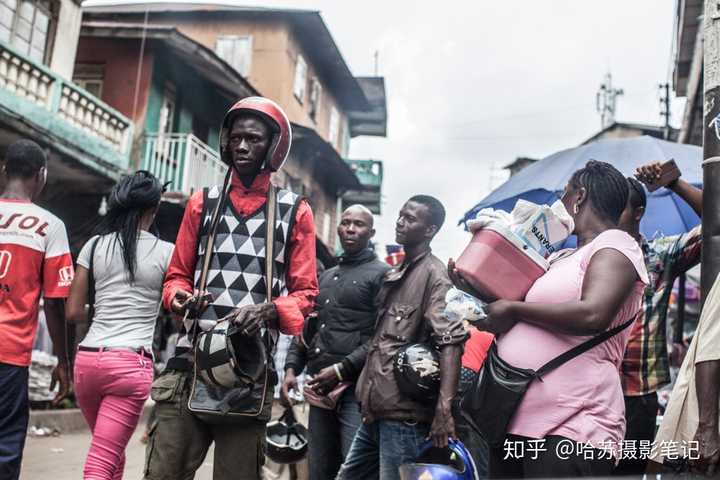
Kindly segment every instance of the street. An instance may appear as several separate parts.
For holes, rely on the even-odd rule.
[[[21,480],[36,480],[52,478],[54,480],[79,480],[82,476],[82,469],[91,439],[89,432],[83,432],[61,435],[57,437],[27,437],[22,469]],[[145,445],[139,441],[145,424],[141,424],[133,436],[126,450],[127,455],[124,479],[138,480],[142,478],[145,452]],[[208,454],[208,459],[198,471],[196,475],[196,480],[210,480],[212,476],[212,449]]]

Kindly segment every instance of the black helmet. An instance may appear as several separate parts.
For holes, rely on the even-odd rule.
[[[307,438],[308,434],[306,427],[296,421],[292,408],[286,408],[282,416],[277,420],[267,424],[266,439],[267,450],[266,455],[274,462],[280,464],[287,464],[296,463],[302,460],[306,455],[308,447],[308,442]]]
[[[440,384],[440,376],[439,355],[436,349],[424,344],[411,344],[400,349],[394,357],[394,375],[400,391],[405,395],[415,400],[423,402],[430,402],[437,398]]]
[[[218,322],[212,329],[201,333],[198,338],[195,361],[200,375],[206,383],[226,388],[232,388],[252,384],[258,381],[265,371],[267,364],[267,357],[265,345],[260,334],[249,336],[245,335],[229,322]]]

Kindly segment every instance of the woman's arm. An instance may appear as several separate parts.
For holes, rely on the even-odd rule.
[[[85,307],[88,301],[88,282],[89,280],[88,269],[78,264],[71,286],[70,295],[65,306],[65,315],[67,323],[83,323],[87,322],[87,312]]]
[[[585,336],[601,333],[607,329],[632,291],[638,275],[631,261],[623,254],[613,248],[604,248],[593,255],[583,280],[581,300],[556,304],[500,301],[490,304],[488,320],[492,331],[502,333],[508,324],[512,325],[517,321],[523,321],[566,334]]]

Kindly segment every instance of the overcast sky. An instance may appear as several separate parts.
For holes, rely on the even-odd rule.
[[[519,156],[541,157],[582,142],[600,129],[600,119],[595,110],[595,95],[607,72],[612,72],[614,84],[625,91],[618,104],[617,121],[660,124],[657,84],[669,80],[675,0],[536,0],[490,1],[366,0],[362,1],[312,0],[239,0],[235,4],[319,9],[354,75],[374,75],[374,51],[379,51],[379,74],[386,78],[389,121],[387,138],[353,138],[349,156],[384,160],[383,215],[376,221],[380,243],[392,242],[395,216],[406,198],[416,193],[436,195],[446,206],[449,218],[434,243],[434,251],[442,260],[459,255],[469,236],[456,226],[459,217],[508,176],[501,168]],[[673,99],[673,125],[680,125],[683,100]]]

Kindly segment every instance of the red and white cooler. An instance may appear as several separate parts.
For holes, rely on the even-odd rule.
[[[535,281],[543,275],[549,267],[548,262],[530,246],[508,228],[499,223],[493,223],[475,232],[471,241],[457,260],[456,268],[477,291],[483,301],[490,302],[500,299],[511,300],[523,300]]]

